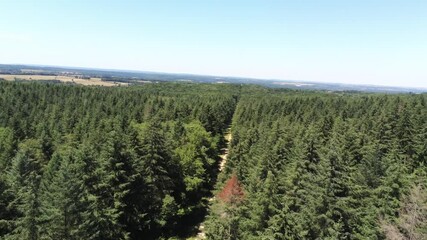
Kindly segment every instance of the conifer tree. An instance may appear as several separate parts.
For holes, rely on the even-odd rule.
[[[18,216],[18,212],[11,206],[14,201],[14,197],[12,193],[8,184],[5,179],[6,177],[5,175],[1,175],[0,178],[0,238],[4,238],[6,234],[10,232],[13,228],[14,219]]]
[[[14,228],[12,232],[6,236],[6,239],[25,239],[36,240],[40,238],[38,217],[40,213],[40,190],[39,192],[41,178],[43,173],[43,166],[46,161],[42,151],[41,143],[34,139],[30,139],[20,143],[17,154],[12,161],[12,167],[8,174],[9,184],[11,186],[11,190],[16,198],[11,207],[16,208],[18,212],[16,219],[14,219]]]
[[[179,166],[172,157],[170,151],[165,144],[165,139],[161,127],[157,121],[151,121],[146,124],[140,125],[135,125],[137,133],[136,139],[135,174],[132,178],[132,190],[129,194],[133,200],[144,199],[133,203],[138,213],[139,217],[134,217],[133,219],[144,224],[144,229],[139,229],[138,223],[134,224],[136,228],[136,234],[145,234],[155,236],[160,233],[158,232],[161,227],[173,227],[174,223],[174,219],[167,216],[171,216],[165,208],[174,206],[179,196],[174,192],[175,184],[179,184],[181,180]],[[135,186],[136,183],[144,184],[141,186]],[[171,215],[176,217],[177,213]],[[140,188],[145,185],[144,189]],[[166,215],[161,213],[168,213]]]
[[[12,158],[14,153],[15,147],[15,142],[12,130],[9,128],[4,128],[0,127],[0,172],[6,172],[7,169],[10,168]]]
[[[70,147],[65,147],[59,152],[55,153],[47,166],[46,170],[43,175],[40,190],[41,208],[40,215],[38,219],[40,223],[40,233],[41,239],[78,239],[78,227],[81,220],[81,212],[82,210],[80,200],[82,187],[76,167],[75,162],[75,155],[78,150]]]

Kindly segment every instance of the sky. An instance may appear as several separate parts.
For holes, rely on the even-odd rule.
[[[290,80],[416,87],[427,88],[427,1],[423,0],[145,0],[0,0],[0,64],[31,64],[133,70],[178,73],[185,73]]]

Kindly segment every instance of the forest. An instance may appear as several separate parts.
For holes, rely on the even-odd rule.
[[[427,239],[427,94],[392,94],[288,90],[236,84],[156,83],[128,87],[108,87],[0,81],[0,239],[107,239],[196,239],[198,225],[203,222],[207,239]],[[232,137],[229,147],[229,155],[223,171],[219,171],[221,149],[227,145],[223,135],[230,126]]]

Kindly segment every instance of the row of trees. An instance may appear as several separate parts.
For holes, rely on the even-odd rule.
[[[219,88],[214,85],[195,85],[163,84],[132,88],[99,88],[28,83],[8,83],[0,82],[0,239],[156,239],[161,237],[184,236],[190,232],[199,219],[203,217],[205,206],[204,198],[209,194],[216,176],[218,160],[217,156],[222,143],[222,132],[230,122],[236,104],[239,87],[234,86]]]
[[[243,95],[236,108],[232,128],[233,137],[230,154],[222,180],[217,186],[219,194],[206,222],[208,239],[416,239],[424,239],[427,234],[427,201],[425,197],[427,192],[427,95],[394,95],[291,92],[279,93]],[[243,200],[234,202],[224,201],[222,195],[230,180],[237,177],[239,182],[236,186],[243,189]],[[408,203],[407,196],[412,200]]]

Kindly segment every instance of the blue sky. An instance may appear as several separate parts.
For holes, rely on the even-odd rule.
[[[170,72],[280,79],[422,87],[427,88],[427,0],[268,0],[153,0],[149,1],[135,0],[0,0],[0,63],[18,63]]]

